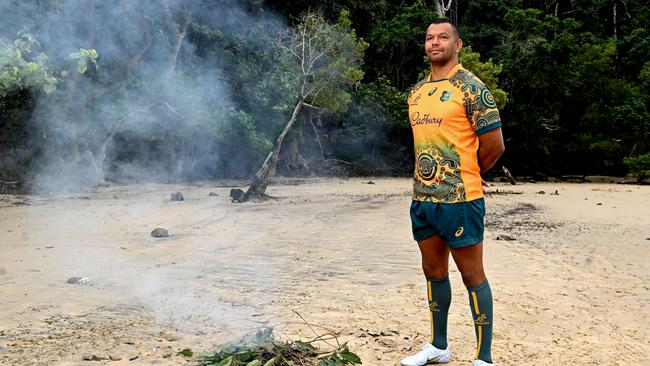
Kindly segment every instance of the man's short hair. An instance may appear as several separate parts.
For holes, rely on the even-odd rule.
[[[447,18],[439,18],[435,20],[430,24],[450,24],[452,27],[457,38],[458,39],[462,38],[461,33],[459,29],[456,24]]]

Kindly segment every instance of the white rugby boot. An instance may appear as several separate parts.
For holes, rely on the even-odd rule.
[[[437,348],[429,343],[427,343],[423,346],[421,351],[413,355],[407,357],[401,360],[401,366],[422,366],[431,363],[445,363],[449,362],[451,355],[449,348],[442,350]]]
[[[473,366],[494,366],[494,364],[493,363],[489,363],[479,359],[478,359],[473,362]]]

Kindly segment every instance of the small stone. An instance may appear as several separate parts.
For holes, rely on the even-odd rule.
[[[245,193],[243,190],[239,189],[231,189],[230,194],[232,201],[233,202],[237,201],[238,202],[244,202],[245,198]]]
[[[151,236],[154,237],[158,238],[165,237],[169,237],[169,233],[167,229],[163,228],[156,228],[151,232]]]
[[[380,338],[378,341],[379,344],[385,347],[390,348],[397,348],[397,344],[396,343],[393,339],[387,338]]]
[[[543,191],[538,191],[537,194],[541,194],[542,195],[546,194],[546,192],[542,190]]]
[[[382,333],[372,330],[368,329],[367,331],[366,329],[366,333],[371,336],[376,337],[380,336],[381,334]]]
[[[371,180],[366,183],[370,185],[375,185],[376,183]]]
[[[503,234],[496,237],[496,240],[510,241],[514,241],[517,239],[515,238],[507,235],[503,235]]]
[[[83,360],[86,361],[98,361],[107,360],[105,359],[107,358],[94,355],[85,355],[87,356],[83,356]]]
[[[602,203],[598,203],[595,205],[600,205],[598,206],[602,205]]]
[[[210,196],[216,197],[219,195],[215,192],[211,192],[207,195]]]
[[[182,338],[178,336],[164,331],[159,334],[163,339],[168,341],[171,342],[175,342],[181,339]]]
[[[115,355],[110,355],[109,353],[109,359],[112,361],[119,361],[123,359],[119,356]]]
[[[180,192],[176,192],[171,194],[171,201],[184,201],[184,197],[182,193]]]
[[[90,279],[86,277],[70,277],[67,281],[68,284],[76,284],[85,285],[90,283]]]

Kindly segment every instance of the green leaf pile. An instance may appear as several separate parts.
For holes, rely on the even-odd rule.
[[[199,366],[291,366],[295,365],[308,366],[334,366],[357,365],[362,364],[361,359],[344,345],[330,352],[321,352],[310,342],[297,341],[293,342],[281,342],[274,339],[271,328],[265,328],[253,334],[245,337],[238,342],[221,345],[215,352],[202,356],[199,361]]]

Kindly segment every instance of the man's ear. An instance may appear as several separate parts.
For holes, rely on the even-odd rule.
[[[461,40],[460,38],[456,40],[456,47],[457,53],[461,53],[460,52],[462,48],[463,43],[462,38]]]

